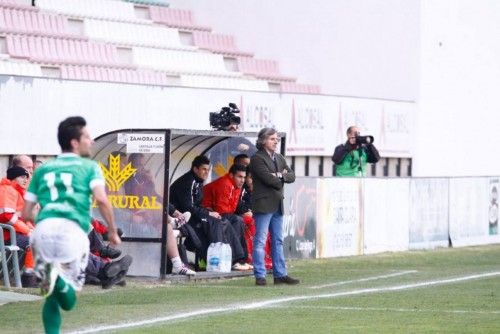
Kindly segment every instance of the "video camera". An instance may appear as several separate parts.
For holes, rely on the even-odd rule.
[[[356,139],[356,143],[357,145],[368,144],[372,144],[374,141],[374,137],[372,136],[356,136],[355,139]]]
[[[219,112],[210,112],[209,117],[210,126],[217,130],[227,130],[231,124],[239,125],[241,121],[241,117],[234,115],[240,112],[236,104],[232,103],[229,103],[229,107],[222,107]]]

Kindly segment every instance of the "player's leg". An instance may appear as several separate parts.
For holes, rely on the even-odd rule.
[[[45,300],[42,311],[42,319],[44,327],[45,333],[50,334],[55,333],[53,334],[59,333],[61,325],[61,317],[60,313],[59,304],[56,297],[50,294]]]
[[[32,244],[35,251],[37,262],[35,271],[42,280],[40,285],[42,293],[46,298],[42,313],[44,328],[47,333],[59,333],[61,322],[60,307],[66,310],[71,310],[76,304],[76,291],[82,288],[85,277],[84,273],[88,258],[88,252],[89,242],[87,236],[79,226],[73,222],[65,219],[49,218],[38,223],[32,236]]]
[[[62,309],[69,311],[75,307],[77,298],[77,292],[81,290],[85,282],[85,270],[87,266],[89,257],[89,241],[87,236],[79,226],[69,220],[64,226],[64,241],[60,244],[61,253],[66,254],[59,265],[59,273],[54,290],[54,292]]]
[[[53,292],[57,278],[57,269],[52,270],[56,266],[51,262],[52,258],[51,254],[55,253],[54,244],[50,242],[45,242],[53,239],[52,231],[50,221],[43,221],[37,225],[31,236],[31,245],[35,254],[35,273],[41,280],[40,284],[41,294],[45,299],[42,311],[42,319],[45,333],[60,333],[61,320],[60,307],[56,297]]]

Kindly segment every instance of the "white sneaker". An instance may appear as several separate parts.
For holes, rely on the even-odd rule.
[[[236,263],[232,266],[232,270],[239,271],[246,271],[254,269],[252,268],[254,267],[246,263],[242,264],[238,263]]]
[[[182,215],[184,218],[184,223],[186,223],[190,220],[191,216],[191,213],[189,211],[185,211],[187,212],[182,213]]]
[[[185,265],[183,264],[181,267],[177,268],[172,268],[172,274],[178,275],[195,276],[196,274],[196,272],[190,269]]]

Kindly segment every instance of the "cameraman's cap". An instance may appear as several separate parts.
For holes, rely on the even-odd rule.
[[[14,167],[10,167],[7,171],[7,179],[12,180],[20,176],[24,176],[29,177],[29,172],[25,169],[19,166],[12,166]]]

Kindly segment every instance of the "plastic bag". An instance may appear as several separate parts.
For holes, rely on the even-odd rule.
[[[232,256],[232,252],[229,244],[218,242],[216,243],[211,243],[208,249],[207,254],[207,265],[206,272],[222,272],[226,273],[231,272]]]

